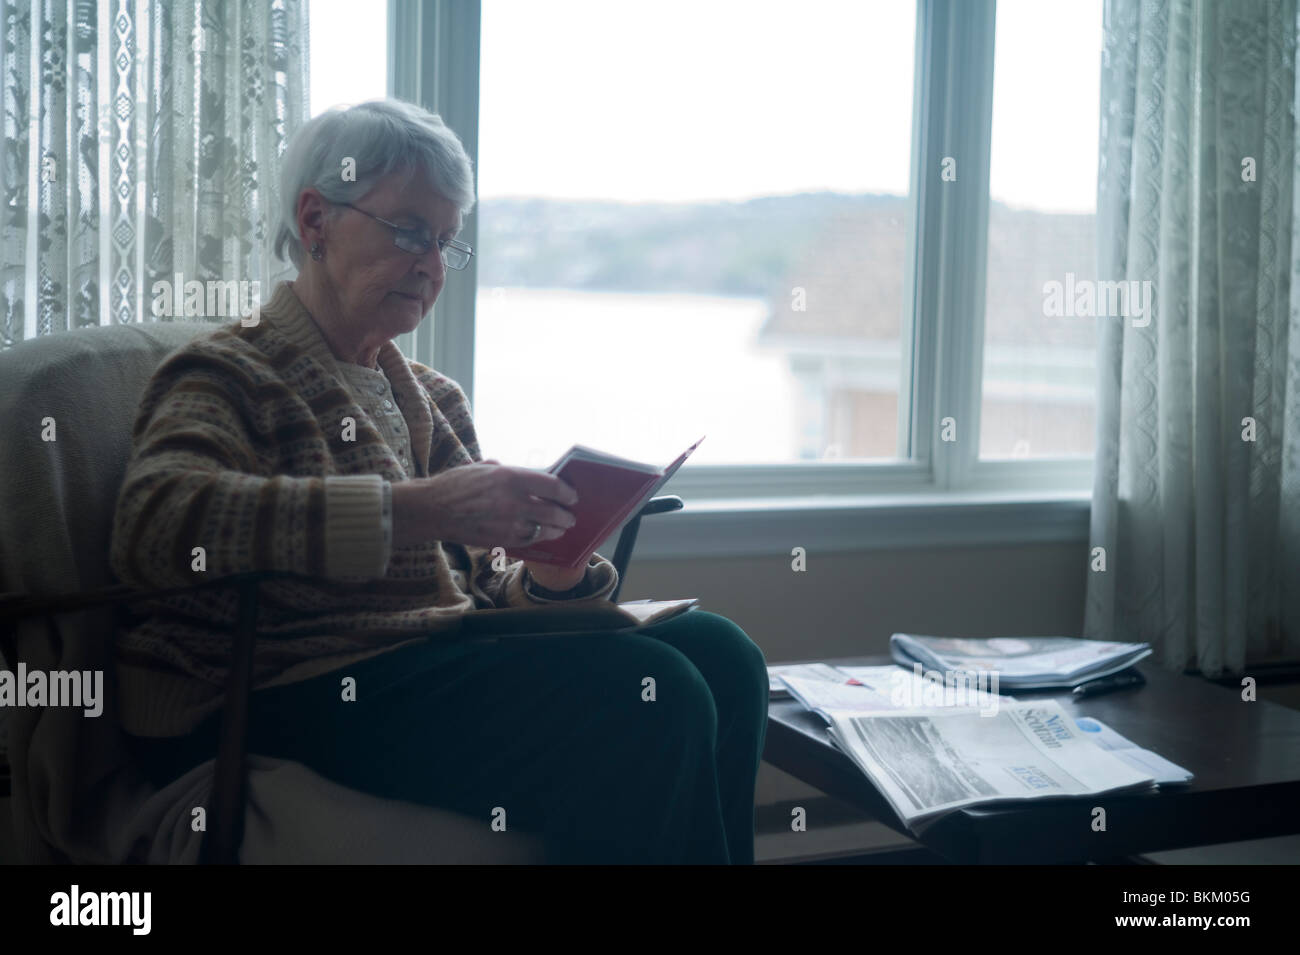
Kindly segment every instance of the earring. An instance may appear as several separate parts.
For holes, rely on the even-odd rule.
[[[313,243],[310,252],[311,256],[314,260],[319,261],[323,258],[323,252],[320,247],[319,243]]]

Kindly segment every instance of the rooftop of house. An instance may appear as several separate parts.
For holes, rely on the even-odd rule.
[[[801,262],[788,271],[781,293],[772,297],[760,337],[768,341],[796,338],[814,343],[823,339],[829,347],[848,341],[889,341],[898,339],[903,309],[906,200],[848,209],[833,216]],[[1058,347],[1094,347],[1096,321],[1091,318],[1045,316],[1045,282],[1064,282],[1071,271],[1076,279],[1095,278],[1095,228],[1092,214],[1063,214],[1016,210],[995,201],[990,205],[985,323],[986,342]],[[796,310],[795,288],[804,289],[803,310]]]

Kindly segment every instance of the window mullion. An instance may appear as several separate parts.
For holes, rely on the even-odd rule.
[[[922,289],[933,287],[919,282],[917,278],[926,274],[926,238],[931,232],[926,227],[929,195],[925,188],[927,180],[924,174],[930,130],[929,117],[932,101],[930,81],[933,59],[930,55],[930,5],[922,0],[917,3],[914,55],[912,135],[903,281],[903,313],[900,326],[900,341],[910,346],[900,367],[897,454],[900,460],[915,462],[929,470],[932,459],[930,451],[933,416],[933,323],[923,320],[922,311],[927,304]]]
[[[995,3],[959,0],[922,0],[926,45],[926,134],[920,161],[922,248],[917,286],[921,358],[933,369],[928,396],[929,448],[937,487],[947,489],[965,488],[978,457],[991,126]]]
[[[478,169],[478,139],[481,0],[389,0],[389,95],[415,103],[435,113],[459,136],[474,168]],[[473,401],[475,310],[477,286],[477,257],[472,257],[464,270],[449,273],[432,315],[411,336],[399,336],[397,343],[410,358],[437,369],[458,382]],[[477,247],[477,217],[472,213],[465,218],[459,239]]]
[[[387,75],[387,93],[389,97],[412,101],[419,97],[418,66],[420,52],[419,39],[419,27],[422,13],[420,5],[402,0],[388,0]],[[417,356],[417,336],[421,328],[398,336],[394,340],[401,353],[409,358]]]

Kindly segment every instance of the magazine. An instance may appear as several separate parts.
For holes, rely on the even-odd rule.
[[[1119,672],[1150,655],[1153,651],[1148,643],[1125,643],[1097,641],[1060,637],[952,638],[894,633],[891,638],[891,654],[896,662],[909,667],[918,662],[928,669],[945,673],[957,671],[992,671],[998,673],[1001,686],[1009,690],[1046,689],[1073,685]]]

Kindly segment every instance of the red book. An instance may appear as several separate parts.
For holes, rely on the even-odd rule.
[[[586,556],[636,514],[672,476],[702,441],[703,436],[664,469],[621,458],[578,445],[571,449],[548,470],[572,486],[578,495],[578,501],[571,509],[577,521],[561,537],[505,550],[508,557],[573,568],[580,566]]]

